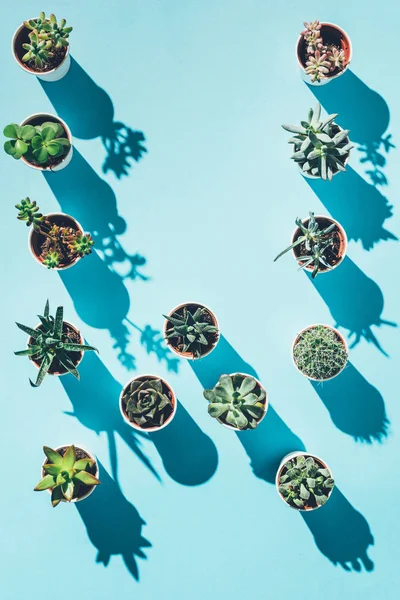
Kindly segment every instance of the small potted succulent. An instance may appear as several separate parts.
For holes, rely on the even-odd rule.
[[[347,248],[347,237],[345,231],[339,223],[330,217],[319,215],[315,216],[313,212],[309,212],[309,217],[302,220],[297,218],[295,222],[297,226],[293,234],[291,245],[281,252],[274,260],[274,262],[286,253],[292,250],[293,254],[299,265],[299,270],[304,269],[312,273],[312,278],[315,278],[317,274],[327,272],[337,267],[343,260],[345,256]]]
[[[167,315],[163,315],[165,319],[164,330],[164,337],[171,350],[180,356],[189,359],[199,359],[209,354],[216,346],[218,342],[220,334],[217,318],[209,308],[201,304],[192,302],[188,302],[178,306]]]
[[[20,125],[10,124],[4,128],[3,133],[8,139],[4,144],[4,151],[17,160],[21,159],[26,164],[32,168],[43,171],[58,171],[66,167],[72,159],[72,138],[70,130],[64,121],[60,118],[47,113],[38,113],[26,118]]]
[[[221,376],[218,382],[212,390],[208,389],[204,390],[203,395],[209,401],[208,409],[208,413],[226,427],[233,430],[246,430],[256,428],[264,417],[268,409],[267,395],[265,390],[259,381],[252,376],[240,373],[234,373],[229,375],[225,374]]]
[[[57,307],[55,318],[50,313],[48,300],[45,306],[43,317],[39,315],[40,322],[34,329],[16,322],[17,327],[29,335],[27,349],[15,352],[16,356],[28,356],[39,370],[35,384],[29,379],[31,387],[38,387],[47,374],[60,376],[70,372],[79,380],[79,374],[77,367],[83,358],[84,351],[98,351],[92,346],[84,344],[82,336],[77,328],[70,323],[63,320],[63,307]]]
[[[28,197],[17,204],[18,214],[17,219],[26,222],[26,226],[32,226],[29,238],[29,246],[32,254],[38,262],[49,269],[61,270],[69,268],[81,258],[91,253],[94,242],[90,234],[84,233],[80,224],[70,216],[62,213],[52,213],[44,216],[39,211],[39,206]]]
[[[60,446],[54,450],[46,446],[43,447],[46,458],[42,466],[42,478],[33,490],[36,491],[42,491],[47,490],[51,495],[51,503],[54,508],[61,502],[78,502],[88,497],[100,483],[98,476],[99,471],[97,463],[95,459],[89,452],[73,445],[69,446]]]
[[[41,12],[38,18],[28,19],[19,26],[12,39],[12,50],[14,58],[20,67],[27,72],[35,75],[39,78],[49,82],[57,81],[66,75],[70,67],[69,43],[68,39],[73,27],[66,26],[66,19],[61,19],[58,23],[54,13],[47,19],[45,13]]]
[[[350,39],[347,33],[335,24],[324,22],[315,21],[310,23],[304,22],[305,29],[301,33],[298,39],[296,49],[296,54],[302,77],[305,81],[311,85],[317,86],[326,84],[343,74],[349,67],[352,57],[352,47]]]
[[[282,125],[283,129],[295,134],[287,142],[293,145],[294,152],[291,157],[298,165],[303,176],[314,179],[332,180],[332,177],[341,171],[345,172],[345,167],[350,155],[350,150],[354,147],[348,137],[349,130],[344,130],[333,121],[338,115],[334,113],[321,120],[321,104],[317,103],[315,110],[310,109],[306,121],[302,121],[300,125]]]
[[[313,381],[326,381],[334,378],[345,368],[348,361],[348,352],[347,345],[343,337],[338,330],[327,325],[316,324],[308,327],[302,330],[295,338],[292,349],[292,355],[295,366],[304,376]]]
[[[335,484],[331,471],[324,461],[314,455],[304,452],[292,452],[283,458],[276,475],[276,485],[279,495],[285,503],[296,510],[305,511],[310,511],[321,507],[327,502],[331,494]]]
[[[126,422],[132,427],[138,430],[150,432],[162,429],[170,423],[175,415],[177,407],[177,402],[175,394],[170,385],[163,379],[153,375],[143,375],[134,378],[122,390],[119,401],[121,414]]]

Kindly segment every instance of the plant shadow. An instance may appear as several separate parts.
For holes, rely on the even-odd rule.
[[[71,56],[71,66],[66,76],[57,82],[49,83],[39,79],[42,87],[59,116],[64,119],[74,136],[83,139],[92,139],[100,137],[107,153],[102,168],[104,174],[111,170],[118,179],[128,174],[134,163],[139,161],[147,151],[144,145],[145,139],[143,132],[134,130],[122,122],[114,121],[114,107],[112,101],[107,92],[96,84],[74,58]]]
[[[358,441],[369,443],[376,441],[381,442],[387,437],[390,423],[386,415],[384,400],[379,391],[368,382],[352,364],[350,362],[340,375],[332,380],[321,383],[315,382],[310,382],[330,414],[332,420],[338,429],[351,436]]]
[[[384,297],[380,288],[373,280],[366,276],[347,255],[341,265],[329,274],[318,276],[314,279],[307,274],[316,289],[329,308],[335,323],[335,327],[342,327],[349,330],[349,337],[355,337],[350,346],[352,348],[359,343],[362,338],[371,343],[380,351],[387,356],[379,341],[372,330],[372,326],[378,326],[387,325],[393,327],[397,327],[396,323],[382,319],[381,315],[384,307]]]
[[[121,555],[127,569],[135,579],[139,582],[139,574],[137,558],[147,559],[143,549],[153,546],[142,534],[142,528],[146,524],[135,507],[124,496],[119,486],[108,473],[101,463],[97,460],[99,468],[99,478],[101,482],[93,494],[83,501],[76,503],[76,507],[86,527],[88,537],[98,551],[96,562],[108,566],[111,556],[116,555]]]
[[[359,570],[360,561],[368,571],[373,570],[373,564],[367,555],[367,549],[374,541],[367,521],[345,498],[337,489],[335,494],[341,501],[333,500],[333,507],[325,518],[324,515],[332,500],[331,498],[326,506],[314,512],[322,514],[322,518],[304,517],[304,521],[312,534],[317,548],[334,564],[340,564],[346,570]],[[276,472],[283,457],[290,452],[297,450],[305,450],[305,446],[298,436],[292,431],[270,405],[265,418],[255,430],[236,433],[249,458],[254,475],[270,483],[275,484]],[[246,363],[222,334],[216,348],[211,354],[200,361],[191,361],[192,368],[204,388],[212,388],[218,380],[221,374],[237,372],[246,373],[258,378],[256,371]],[[334,513],[334,522],[328,517]]]
[[[384,170],[387,161],[386,155],[393,146],[390,133],[383,137],[389,125],[390,119],[390,113],[388,105],[382,96],[370,88],[349,69],[344,75],[330,82],[329,86],[308,86],[328,113],[339,113],[337,121],[342,127],[349,130],[352,141],[359,144],[358,150],[364,154],[361,162],[365,164],[368,169],[366,173],[374,186],[381,185],[389,185]]]

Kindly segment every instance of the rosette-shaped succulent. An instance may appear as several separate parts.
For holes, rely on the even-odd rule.
[[[304,509],[305,507],[314,508],[321,506],[326,503],[334,486],[334,481],[328,468],[322,466],[311,456],[298,455],[296,458],[288,460],[283,467],[278,482],[278,490],[288,504],[296,508]]]
[[[126,388],[122,397],[122,401],[129,420],[142,428],[159,427],[163,425],[173,409],[173,404],[171,399],[164,392],[163,385],[160,379],[146,379],[144,380],[133,380]]]
[[[208,338],[208,334],[218,334],[218,328],[211,321],[210,314],[207,308],[199,306],[193,313],[189,308],[185,306],[181,314],[176,312],[169,316],[163,315],[172,326],[166,329],[166,340],[177,340],[177,349],[183,353],[188,352],[192,354],[194,358],[200,358],[207,348],[216,340]]]
[[[91,253],[94,242],[90,234],[81,234],[74,232],[68,236],[67,242],[69,250],[75,255],[78,255],[82,257]]]

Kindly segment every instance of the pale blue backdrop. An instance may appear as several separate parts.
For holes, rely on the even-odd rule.
[[[126,597],[144,600],[295,597],[395,598],[398,577],[399,335],[399,242],[400,229],[398,148],[400,139],[397,63],[399,3],[358,0],[311,7],[297,1],[246,0],[44,1],[39,4],[21,0],[6,7],[0,44],[2,72],[1,116],[3,125],[39,111],[55,111],[67,120],[74,136],[75,155],[67,170],[46,177],[1,153],[2,219],[2,392],[1,599],[38,599],[50,594],[59,600]],[[13,321],[33,325],[48,296],[53,308],[62,303],[66,318],[80,327],[87,340],[101,349],[99,357],[86,355],[81,366],[81,382],[48,378],[40,389],[31,389],[27,379],[35,373],[29,361],[12,355],[27,342]],[[356,144],[347,173],[328,183],[309,184],[296,171],[281,123],[301,121],[318,97],[329,112],[336,112]],[[16,220],[15,202],[28,195],[46,212],[67,211],[97,236],[97,252],[60,276],[37,265],[28,253],[26,228]],[[63,82],[43,85],[17,67],[10,52],[11,35],[22,19],[35,16],[42,9],[66,18],[74,28],[71,38],[72,69]],[[84,503],[51,508],[48,496],[31,491],[39,477],[43,445],[74,443],[85,445],[99,456],[103,485]],[[355,57],[349,74],[321,90],[310,89],[298,76],[293,48],[304,18],[334,21],[350,32]],[[288,255],[275,265],[271,259],[288,243],[296,216],[306,216],[309,209],[336,217],[348,231],[349,254],[340,268],[312,283]],[[259,430],[238,436],[209,418],[201,391],[222,373],[240,370],[258,374],[269,394],[270,410]],[[327,459],[338,485],[326,508],[304,517],[282,504],[272,483],[278,461],[288,451],[304,448]],[[163,312],[188,299],[211,305],[219,318],[224,338],[213,355],[195,366],[173,359],[160,342]],[[134,374],[152,372],[168,378],[181,402],[174,424],[158,434],[140,437],[122,423],[117,407],[121,386]],[[290,351],[293,336],[303,327],[314,322],[336,323],[353,342],[350,367],[336,380],[321,387],[312,385],[293,368]]]

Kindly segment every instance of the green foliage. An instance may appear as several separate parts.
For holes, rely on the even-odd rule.
[[[312,456],[308,456],[300,455],[295,458],[288,460],[283,467],[278,483],[278,489],[287,503],[295,508],[303,509],[306,507],[316,507],[321,506],[326,503],[334,486],[334,481],[329,470],[320,466]]]
[[[175,338],[179,340],[179,349],[182,353],[187,352],[191,353],[194,358],[199,358],[204,354],[205,348],[209,347],[210,343],[205,334],[210,333],[218,334],[218,328],[209,322],[209,311],[204,307],[199,307],[193,314],[185,305],[182,315],[176,312],[169,316],[163,315],[172,326],[166,330],[166,339]]]
[[[69,45],[68,38],[73,27],[66,27],[66,19],[61,19],[58,23],[54,13],[47,19],[43,11],[38,18],[23,22],[30,31],[29,35],[30,43],[23,44],[23,48],[28,52],[23,56],[22,61],[27,62],[33,59],[37,67],[40,68],[49,63],[49,59],[54,56],[54,50],[65,48]]]
[[[60,263],[61,257],[58,251],[54,250],[49,250],[46,254],[43,260],[43,264],[49,269],[56,268],[58,267]]]
[[[5,152],[14,158],[19,159],[23,156],[30,162],[43,165],[49,162],[51,158],[57,158],[62,156],[67,153],[71,145],[68,139],[64,137],[65,133],[64,129],[61,124],[53,122],[45,122],[41,125],[34,126],[30,125],[21,126],[14,124],[10,124],[5,127],[3,131],[4,135],[12,140],[5,141],[4,148]]]
[[[161,379],[147,379],[143,381],[139,380],[134,380],[128,385],[123,394],[122,401],[129,420],[142,428],[159,427],[163,425],[166,419],[172,411],[173,407],[172,400],[164,393]]]
[[[51,490],[51,501],[53,507],[57,506],[63,499],[70,502],[75,498],[81,485],[92,486],[100,484],[100,482],[89,470],[93,469],[96,462],[89,458],[77,459],[74,445],[70,445],[63,456],[58,452],[46,446],[42,447],[49,461],[43,467],[45,474],[34,489],[36,491]]]
[[[312,277],[315,278],[319,271],[321,265],[328,269],[332,268],[325,258],[324,253],[328,248],[333,246],[334,238],[334,231],[336,227],[335,222],[321,230],[313,212],[309,212],[309,219],[306,226],[300,218],[296,218],[295,222],[297,226],[301,231],[301,235],[298,236],[297,240],[279,254],[274,260],[274,262],[286,253],[303,243],[304,243],[307,251],[307,255],[296,257],[296,259],[300,264],[299,270],[303,269],[309,265],[313,265]]]
[[[313,175],[326,180],[332,180],[332,176],[338,171],[345,171],[345,163],[350,151],[354,147],[349,140],[348,136],[349,130],[342,130],[333,122],[338,114],[332,114],[324,119],[320,119],[321,113],[321,104],[317,103],[315,110],[310,109],[307,121],[302,121],[300,126],[292,125],[281,125],[284,129],[294,134],[296,134],[287,141],[294,145],[294,153],[291,158],[302,168],[303,173]]]
[[[308,23],[304,21],[305,30],[300,32],[306,43],[306,64],[305,71],[311,78],[311,82],[320,82],[331,74],[336,70],[342,71],[345,66],[345,54],[343,49],[339,48],[332,44],[325,44],[321,34],[321,30],[322,24],[318,21]]]
[[[39,212],[39,207],[35,201],[31,202],[29,197],[24,198],[21,202],[15,206],[19,210],[17,218],[19,220],[25,221],[27,226],[32,226],[37,231],[39,231],[45,220],[44,216]]]
[[[28,356],[36,361],[40,362],[40,366],[37,378],[35,383],[29,380],[32,387],[39,387],[55,359],[70,373],[79,379],[79,374],[69,355],[70,353],[90,351],[97,351],[97,349],[88,345],[74,343],[64,331],[63,308],[58,306],[55,317],[51,316],[49,312],[49,301],[47,300],[44,311],[44,315],[39,317],[41,324],[40,328],[35,329],[18,323],[15,324],[32,338],[33,342],[28,344],[28,348],[14,353],[18,356]]]
[[[71,234],[68,238],[68,248],[74,255],[78,255],[82,257],[91,253],[94,242],[90,234],[78,234]]]
[[[32,31],[29,35],[30,43],[25,43],[21,46],[27,51],[22,58],[22,62],[27,62],[30,60],[34,60],[37,67],[42,68],[44,64],[48,62],[53,55],[54,54],[50,51],[53,45],[51,40],[46,41],[39,38],[37,31]]]
[[[265,412],[265,405],[266,393],[258,384],[255,378],[245,375],[237,374],[233,376],[227,375],[222,375],[215,387],[211,391],[210,389],[204,390],[203,395],[209,401],[208,411],[211,416],[220,420],[238,429],[254,429]]]
[[[338,374],[345,366],[348,360],[348,355],[346,347],[331,328],[321,325],[317,325],[302,332],[293,349],[293,356],[296,364],[302,373],[308,377],[318,380],[325,380]]]

